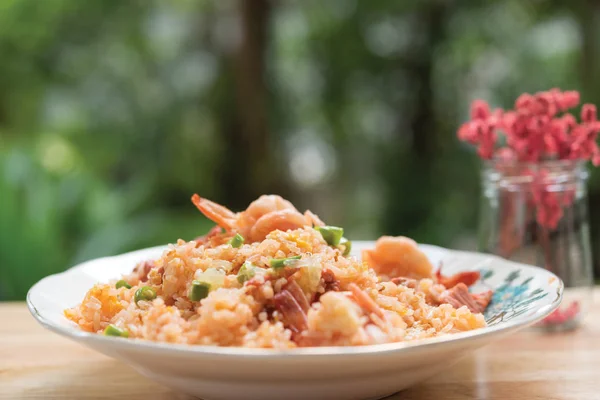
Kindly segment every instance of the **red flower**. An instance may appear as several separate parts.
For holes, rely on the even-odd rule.
[[[474,100],[471,105],[471,119],[476,120],[478,119],[483,120],[487,119],[491,115],[490,109],[488,103],[482,100]]]
[[[579,92],[575,91],[565,91],[558,99],[558,103],[561,110],[564,111],[571,108],[576,107],[580,101],[580,97]]]
[[[497,109],[492,112],[488,103],[482,100],[475,100],[471,106],[471,120],[462,125],[457,132],[459,139],[475,145],[481,157],[487,159],[498,157],[497,139],[499,134],[505,135],[506,143],[519,161],[534,162],[549,159],[589,159],[596,164],[600,162],[600,155],[595,143],[600,127],[595,106],[591,104],[584,104],[581,113],[582,124],[578,124],[571,113],[558,114],[578,105],[581,97],[577,91],[561,91],[557,88],[544,92],[540,92],[533,95],[526,93],[519,96],[515,102],[515,109],[507,112]]]
[[[457,135],[460,140],[475,145],[479,156],[484,159],[512,160],[535,163],[546,160],[591,160],[594,165],[600,165],[600,149],[596,142],[600,127],[595,106],[591,104],[584,104],[581,111],[581,123],[578,123],[573,115],[565,111],[578,105],[580,101],[579,91],[561,91],[555,88],[545,92],[540,92],[533,95],[526,93],[519,96],[515,102],[514,110],[504,111],[498,108],[492,112],[488,103],[482,100],[475,100],[471,105],[471,121],[465,123],[459,128]],[[556,194],[547,190],[545,185],[538,182],[534,198],[538,206],[537,219],[540,224],[554,229],[562,216],[562,207],[566,204],[560,201]],[[499,134],[504,136],[506,145],[502,147],[497,146]]]
[[[588,123],[594,122],[597,120],[596,111],[596,106],[592,104],[584,104],[582,108],[581,114],[581,118],[583,122]]]
[[[471,114],[472,120],[461,125],[457,133],[458,138],[463,141],[476,145],[479,156],[484,159],[488,159],[492,158],[496,147],[497,135],[496,130],[501,120],[502,111],[499,108],[491,112],[488,104],[481,100],[477,100],[472,103],[471,110]]]

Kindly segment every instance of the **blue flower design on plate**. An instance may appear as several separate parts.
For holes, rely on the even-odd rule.
[[[501,285],[495,289],[490,303],[484,312],[484,316],[489,325],[493,325],[500,322],[509,320],[525,313],[529,310],[532,303],[546,296],[549,294],[541,289],[530,290],[529,285],[533,278],[529,277],[521,281],[520,276],[522,271],[518,270],[514,270],[508,274]],[[482,270],[480,282],[485,285],[485,281],[494,275],[494,271],[490,270]]]

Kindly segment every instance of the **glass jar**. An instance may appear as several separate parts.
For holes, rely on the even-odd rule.
[[[485,163],[483,170],[482,201],[480,211],[479,250],[498,255],[507,259],[548,269],[563,280],[565,287],[563,300],[559,308],[536,326],[548,330],[566,330],[576,328],[592,302],[593,282],[586,186],[588,175],[585,163],[580,161],[549,161],[537,163],[521,163],[506,161],[494,161]]]

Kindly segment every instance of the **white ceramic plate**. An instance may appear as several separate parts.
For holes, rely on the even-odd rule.
[[[423,249],[436,266],[442,260],[445,274],[471,270],[482,270],[482,280],[473,288],[474,292],[490,288],[495,289],[495,295],[485,314],[489,326],[483,329],[411,342],[355,347],[328,347],[282,350],[176,345],[108,337],[84,332],[64,317],[62,311],[79,303],[89,288],[99,281],[105,282],[124,273],[129,273],[137,262],[159,257],[164,247],[151,248],[117,256],[93,260],[74,267],[65,272],[44,278],[30,289],[27,298],[28,307],[38,322],[48,329],[128,364],[147,377],[172,388],[209,400],[230,399],[372,399],[385,397],[436,374],[464,356],[498,338],[530,325],[544,317],[558,307],[562,297],[563,285],[559,278],[543,269],[507,261],[497,257],[474,253],[460,252],[424,245]],[[374,246],[372,242],[354,242],[353,254],[359,255],[361,248]]]

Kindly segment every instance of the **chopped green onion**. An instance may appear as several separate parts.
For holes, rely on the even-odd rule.
[[[129,336],[129,332],[123,329],[121,329],[112,324],[107,326],[103,332],[105,336],[110,336],[127,338]]]
[[[342,254],[344,256],[346,256],[350,254],[352,246],[352,242],[346,238],[344,237],[342,237],[340,241],[339,245],[344,247]]]
[[[240,234],[236,234],[232,239],[230,239],[228,243],[234,248],[238,248],[242,246],[244,243],[244,239]]]
[[[332,226],[321,226],[316,228],[321,234],[326,242],[331,246],[335,246],[339,245],[340,241],[343,236],[344,231],[343,228]]]
[[[194,280],[193,282],[188,296],[191,301],[199,301],[207,297],[209,293],[210,289],[210,284],[205,282]]]
[[[134,297],[136,305],[139,301],[143,300],[146,301],[150,301],[156,298],[157,296],[156,291],[152,288],[147,286],[143,286],[138,289],[135,293]]]
[[[270,264],[271,268],[276,269],[278,269],[294,264],[297,260],[301,259],[301,255],[296,255],[298,256],[287,257],[289,258],[276,259],[272,259],[270,260]]]
[[[124,287],[128,289],[131,289],[132,286],[128,284],[125,280],[120,280],[116,282],[115,287],[117,289]]]
[[[256,267],[253,264],[249,262],[245,262],[241,267],[237,275],[237,279],[240,284],[243,284],[247,281],[254,277],[256,273],[255,270]]]

